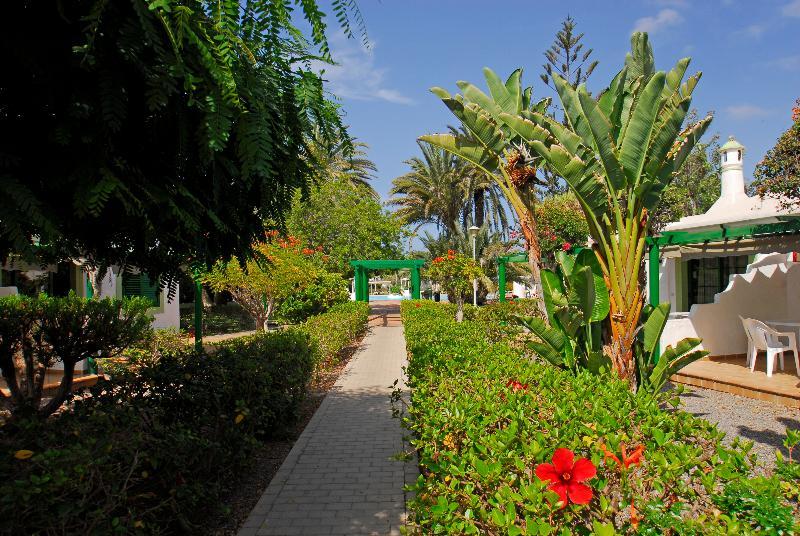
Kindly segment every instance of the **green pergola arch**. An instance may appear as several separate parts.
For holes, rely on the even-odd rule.
[[[506,265],[509,263],[528,263],[528,254],[525,252],[521,252],[516,254],[502,256],[498,257],[498,299],[501,303],[506,301],[505,293],[506,281]]]
[[[369,302],[369,270],[379,270],[410,269],[411,273],[411,295],[413,299],[420,299],[420,270],[425,263],[423,259],[412,259],[408,260],[354,260],[350,261],[350,265],[354,267],[355,276],[355,300]]]

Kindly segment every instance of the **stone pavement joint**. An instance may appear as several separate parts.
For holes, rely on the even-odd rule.
[[[328,535],[399,535],[406,515],[404,484],[413,482],[417,476],[415,463],[394,460],[395,455],[408,449],[399,420],[392,418],[390,399],[393,381],[400,379],[399,387],[404,389],[402,368],[406,363],[405,342],[397,305],[387,308],[385,304],[378,313],[380,322],[371,322],[372,327],[362,344],[299,438],[239,532],[239,536],[279,536],[323,534]]]

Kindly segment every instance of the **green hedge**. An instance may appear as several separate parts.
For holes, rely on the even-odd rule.
[[[333,307],[326,313],[312,317],[303,324],[297,328],[306,333],[318,344],[320,360],[324,362],[337,361],[342,351],[360,337],[366,330],[370,309],[368,304],[363,302],[347,302]]]
[[[753,462],[748,446],[735,441],[731,448],[722,445],[722,434],[713,426],[684,412],[660,408],[657,402],[634,395],[623,382],[609,376],[566,373],[525,356],[506,342],[494,342],[487,327],[479,319],[456,323],[447,309],[429,302],[404,302],[402,312],[410,360],[408,371],[412,401],[405,421],[412,434],[422,472],[414,487],[415,498],[411,503],[411,521],[423,534],[613,534],[636,530],[642,534],[770,533],[796,531],[797,501],[790,502],[781,491],[792,487],[790,482],[776,478],[748,479]],[[598,475],[584,482],[593,489],[593,497],[587,505],[570,504],[562,510],[557,503],[559,499],[535,474],[537,465],[550,462],[556,448],[567,448],[593,462]],[[629,455],[639,445],[643,446],[643,461],[624,470],[604,454],[602,446],[619,457],[624,444]],[[731,500],[729,496],[744,497],[744,490],[771,489],[772,494],[750,493],[748,502]]]
[[[210,355],[169,343],[159,352],[133,351],[128,363],[105,365],[112,380],[96,385],[89,396],[75,403],[71,409],[41,424],[21,423],[17,429],[0,428],[0,534],[159,534],[196,533],[217,507],[222,490],[248,465],[251,452],[264,439],[280,435],[295,418],[322,350],[333,351],[335,344],[348,345],[367,322],[363,307],[349,307],[328,313],[301,328],[256,335],[223,343]],[[328,330],[325,340],[316,340],[317,332]]]

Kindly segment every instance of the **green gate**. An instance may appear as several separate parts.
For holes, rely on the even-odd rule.
[[[413,299],[420,299],[420,269],[426,262],[421,259],[412,259],[408,260],[354,260],[349,262],[353,266],[355,274],[354,278],[355,296],[355,300],[369,302],[369,276],[368,274],[370,270],[391,270],[408,268],[411,272],[411,295]]]

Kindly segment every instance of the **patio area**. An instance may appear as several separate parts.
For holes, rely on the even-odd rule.
[[[754,372],[745,366],[746,357],[733,355],[706,358],[689,365],[671,378],[674,382],[692,386],[710,389],[747,397],[795,408],[800,408],[800,379],[797,375],[793,356],[787,352],[785,359],[785,370],[780,370],[778,366],[771,377],[766,376],[766,360],[763,354],[758,355]]]

